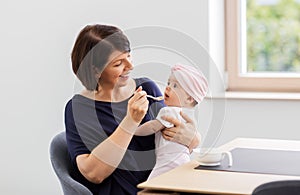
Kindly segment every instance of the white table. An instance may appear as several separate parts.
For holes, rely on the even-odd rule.
[[[279,180],[291,180],[296,179],[300,180],[300,176],[295,176],[279,175],[233,172],[223,171],[201,170],[194,170],[200,164],[194,160],[188,163],[178,167],[151,180],[139,184],[138,187],[146,190],[139,192],[139,195],[178,194],[181,192],[202,193],[215,194],[230,194],[249,195],[259,185],[268,182]],[[300,151],[300,141],[282,140],[259,139],[247,138],[238,138],[218,148],[222,150],[228,151],[238,147],[241,148],[266,149]]]

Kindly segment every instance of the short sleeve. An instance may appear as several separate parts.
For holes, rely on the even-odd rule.
[[[68,148],[71,158],[74,163],[76,156],[83,154],[88,154],[101,142],[107,138],[107,135],[99,123],[99,121],[95,112],[95,108],[93,106],[79,100],[75,96],[72,100],[67,103],[65,110],[65,117],[66,137]]]
[[[72,101],[69,101],[66,106],[65,109],[65,118],[66,136],[69,153],[71,157],[71,159],[74,163],[77,155],[87,153],[91,153],[82,141],[79,134],[78,134],[73,116],[72,107]]]
[[[180,113],[179,115],[181,109],[180,108],[172,107],[165,107],[161,109],[158,114],[156,118],[159,121],[166,127],[169,128],[174,126],[173,124],[169,122],[162,119],[162,116],[169,116],[174,118],[178,118],[180,117]]]

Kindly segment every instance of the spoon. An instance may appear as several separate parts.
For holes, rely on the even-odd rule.
[[[160,101],[164,99],[164,97],[162,96],[155,97],[151,95],[146,95],[146,97],[150,98],[157,101]]]
[[[145,96],[156,101],[160,101],[164,99],[164,96],[161,96],[155,97],[151,95],[146,94],[148,95]],[[134,92],[134,94],[135,94],[135,93]]]

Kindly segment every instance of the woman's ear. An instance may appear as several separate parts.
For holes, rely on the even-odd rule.
[[[98,81],[101,76],[101,70],[100,72],[99,68],[95,67],[97,66],[92,65],[92,69],[94,73],[96,79],[97,79]]]

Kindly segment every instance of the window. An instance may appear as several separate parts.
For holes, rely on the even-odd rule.
[[[300,0],[225,0],[225,11],[226,41],[225,45],[226,61],[226,69],[228,73],[228,91],[243,91],[286,92],[300,92]]]

